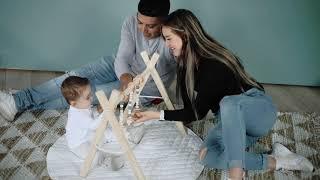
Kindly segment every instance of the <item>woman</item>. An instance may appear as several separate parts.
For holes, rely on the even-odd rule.
[[[265,94],[263,87],[246,72],[240,62],[239,58],[206,33],[203,29],[199,21],[191,11],[180,9],[170,14],[167,20],[163,25],[162,29],[162,33],[167,45],[172,51],[177,61],[177,93],[180,93],[184,103],[184,108],[179,110],[167,110],[159,112],[150,111],[140,112],[136,113],[136,122],[142,122],[151,119],[157,119],[181,121],[185,123],[203,118],[210,109],[216,114],[218,119],[218,124],[210,130],[199,153],[200,159],[205,165],[211,168],[224,169],[229,169],[229,178],[234,179],[242,179],[244,170],[261,169],[270,169],[313,170],[312,164],[305,158],[299,155],[293,153],[279,143],[274,145],[274,151],[272,155],[262,154],[258,154],[246,152],[246,148],[254,144],[258,138],[267,134],[275,122],[276,118],[276,109],[273,104],[271,98]]]

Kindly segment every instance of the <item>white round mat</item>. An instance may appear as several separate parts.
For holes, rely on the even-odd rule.
[[[144,124],[146,125],[146,131],[141,141],[133,150],[137,160],[143,172],[147,179],[161,179],[170,180],[168,179],[194,180],[199,176],[203,169],[198,158],[198,153],[202,140],[189,129],[188,130],[188,135],[184,137],[181,136],[175,125],[175,122],[165,121],[150,121]],[[61,136],[49,150],[47,156],[47,169],[49,174],[52,179],[84,179],[79,176],[81,166],[83,161],[72,153],[68,148],[65,136]],[[122,180],[135,179],[134,175],[131,169],[129,162],[126,160],[124,167],[117,171],[113,171],[109,168],[105,166],[101,166],[90,170],[86,179],[107,179]]]

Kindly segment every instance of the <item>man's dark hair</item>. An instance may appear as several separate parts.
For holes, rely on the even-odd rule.
[[[164,17],[168,15],[169,14],[170,6],[170,0],[140,0],[139,4],[138,5],[138,12],[142,14],[143,15],[151,17]]]

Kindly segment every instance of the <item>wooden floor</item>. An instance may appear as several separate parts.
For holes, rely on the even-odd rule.
[[[271,95],[274,101],[277,106],[279,111],[286,112],[315,112],[320,115],[320,87],[291,86],[285,85],[264,84],[267,94]],[[35,71],[17,70],[10,70],[0,69],[0,89],[7,89],[5,90],[14,89],[20,89],[35,86],[49,79],[53,78],[62,74],[62,72]]]
[[[267,93],[272,96],[273,100],[278,107],[279,111],[294,112],[315,112],[320,115],[320,87],[312,87],[298,86],[278,85],[268,84],[264,84]]]

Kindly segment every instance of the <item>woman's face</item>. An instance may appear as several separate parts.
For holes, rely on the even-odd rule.
[[[182,39],[176,34],[171,31],[173,30],[168,27],[164,26],[162,28],[162,33],[165,39],[165,40],[167,47],[169,47],[172,53],[175,57],[179,57],[181,55],[183,43]]]

